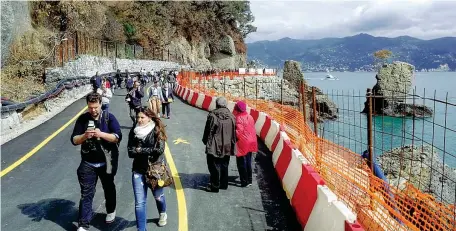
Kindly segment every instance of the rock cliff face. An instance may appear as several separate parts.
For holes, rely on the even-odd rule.
[[[301,65],[299,62],[291,60],[286,60],[284,66],[283,79],[287,81],[293,90],[299,95],[300,88],[300,84],[304,83],[306,87],[306,107],[309,108],[305,111],[311,115],[306,115],[306,118],[313,119],[313,113],[310,113],[310,110],[313,110],[312,87],[308,85],[304,79],[304,76],[301,70]],[[322,92],[319,88],[316,88],[316,98],[317,118],[318,122],[322,122],[325,120],[332,120],[337,119],[338,109],[336,104],[325,95]]]
[[[21,34],[25,32],[31,28],[31,21],[29,11],[29,6],[27,1],[1,1],[1,25],[2,23],[1,32],[1,65],[3,66],[4,62],[8,56],[10,47],[10,45],[17,36],[21,36]]]
[[[192,44],[188,42],[185,38],[179,37],[172,40],[168,47],[171,53],[171,56],[176,56],[183,64],[191,66],[193,70],[203,71],[211,69],[225,70],[230,69],[236,69],[240,67],[246,67],[246,58],[245,54],[236,53],[236,51],[233,39],[227,35],[217,44],[219,52],[212,52],[208,44],[204,41]]]
[[[449,203],[454,203],[455,201],[454,193],[456,189],[456,169],[453,169],[443,164],[436,150],[431,147],[432,146],[408,146],[400,147],[384,153],[379,157],[377,158],[379,163],[391,185],[400,187],[398,189],[404,189],[406,182],[413,184],[417,188],[424,192],[434,195],[437,200]]]
[[[433,111],[429,108],[423,105],[407,103],[412,101],[406,98],[411,89],[413,76],[415,69],[413,65],[403,62],[395,62],[393,63],[382,66],[376,76],[377,81],[376,85],[372,88],[372,92],[375,97],[373,100],[373,105],[372,109],[374,114],[384,115],[398,117],[406,116],[427,117],[432,116]],[[368,105],[366,101],[363,113],[368,113]]]

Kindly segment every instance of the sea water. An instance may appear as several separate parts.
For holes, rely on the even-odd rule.
[[[425,118],[397,118],[382,116],[374,116],[373,120],[374,134],[374,152],[376,156],[394,148],[413,144],[417,146],[424,145],[433,145],[441,158],[446,164],[452,167],[456,167],[456,106],[448,105],[430,100],[425,100],[416,98],[415,103],[425,105],[435,110],[433,117]],[[364,107],[366,88],[371,88],[376,84],[375,73],[369,72],[336,72],[330,73],[339,80],[324,80],[326,73],[313,73],[304,73],[305,78],[309,85],[318,87],[332,99],[340,107],[339,118],[335,121],[329,121],[319,124],[319,134],[332,141],[360,154],[367,149],[367,124],[366,115],[359,113]],[[456,104],[456,72],[419,72],[414,74],[412,90],[408,93],[412,94],[416,88],[416,94],[428,98],[434,98],[434,93],[436,99]],[[413,103],[413,99],[408,99],[406,103]]]

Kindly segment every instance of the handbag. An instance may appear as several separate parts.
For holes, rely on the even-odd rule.
[[[153,163],[149,161],[148,162],[148,168],[146,174],[146,184],[147,184],[149,188],[154,189],[158,186],[159,187],[165,187],[169,186],[174,183],[172,177],[168,168],[164,163],[164,162]]]
[[[151,162],[148,158],[148,168],[146,172],[146,183],[150,189],[154,190],[157,186],[162,187],[166,187],[172,184],[173,184],[173,179],[169,169],[164,162],[165,161],[155,162]],[[156,147],[159,143],[158,140],[155,144]]]
[[[173,99],[172,98],[168,98],[168,103],[172,103],[173,101]]]

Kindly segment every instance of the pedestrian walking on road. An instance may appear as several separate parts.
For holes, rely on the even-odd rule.
[[[164,88],[163,88],[161,93],[162,95],[162,114],[163,118],[171,119],[170,118],[171,108],[171,104],[174,100],[174,98],[172,90],[169,86],[171,84],[167,83],[165,85],[164,83]]]
[[[132,120],[133,124],[136,124],[136,119],[138,111],[142,106],[141,98],[142,99],[144,95],[144,94],[143,90],[139,83],[140,82],[134,82],[133,87],[127,94],[125,99],[129,106],[130,111],[129,113],[130,117]]]
[[[97,93],[90,93],[86,98],[88,108],[88,112],[81,115],[77,120],[71,136],[71,141],[73,145],[81,145],[81,162],[77,170],[77,174],[81,192],[81,198],[79,204],[78,231],[84,231],[89,229],[89,225],[93,215],[92,203],[95,193],[98,178],[100,179],[104,192],[106,203],[106,209],[107,215],[105,220],[107,224],[114,221],[116,212],[116,190],[114,182],[114,176],[116,175],[118,164],[118,146],[122,138],[120,126],[115,116],[107,111],[101,111],[102,96]]]
[[[241,187],[246,187],[251,186],[252,182],[252,155],[258,151],[258,147],[255,127],[255,123],[253,117],[246,112],[247,105],[242,101],[238,101],[235,106],[233,112],[235,116],[236,120],[236,136],[237,140],[236,145],[236,161],[241,183]]]
[[[231,155],[235,155],[236,136],[235,131],[235,117],[229,110],[227,107],[227,102],[225,98],[221,97],[216,99],[216,109],[210,112],[207,119],[202,141],[206,146],[206,153],[207,163],[210,174],[210,183],[206,190],[212,192],[217,192],[221,189],[227,189],[228,185],[228,168]]]
[[[117,69],[117,73],[116,73],[115,77],[117,84],[117,88],[119,89],[123,88],[121,87],[122,81],[122,77],[119,69]]]
[[[153,86],[150,88],[149,93],[149,107],[159,118],[160,116],[160,110],[161,104],[163,101],[162,89],[158,84],[157,82],[154,82]]]
[[[162,166],[164,163],[164,154],[166,135],[164,125],[160,120],[157,115],[148,108],[141,107],[138,113],[136,126],[130,130],[128,144],[128,156],[133,159],[132,176],[132,181],[135,200],[135,210],[137,231],[146,231],[147,209],[147,193],[149,186],[155,199],[159,215],[158,226],[164,226],[167,222],[166,205],[163,184],[159,182],[153,186],[149,184],[149,177],[147,173],[150,165],[155,165]]]
[[[101,109],[104,110],[108,110],[109,106],[110,100],[111,99],[113,95],[110,88],[107,88],[105,84],[102,84],[100,88],[96,92],[102,96],[102,104]]]
[[[134,85],[134,80],[130,77],[132,76],[128,76],[126,80],[126,85],[127,93],[129,92],[133,89]]]

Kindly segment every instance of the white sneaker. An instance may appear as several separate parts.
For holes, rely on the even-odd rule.
[[[158,225],[161,227],[165,226],[167,223],[167,214],[165,213],[160,213],[159,222],[158,220]]]
[[[106,223],[112,223],[114,220],[116,216],[116,211],[113,212],[108,214],[107,213],[106,220],[105,218]]]
[[[76,230],[79,231],[88,231],[88,230],[82,227],[80,227]]]

